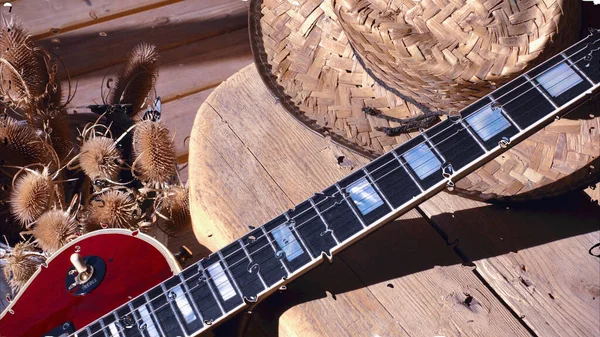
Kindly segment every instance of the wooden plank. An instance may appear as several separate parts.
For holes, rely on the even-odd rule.
[[[160,60],[161,64],[158,79],[156,85],[156,91],[164,103],[195,93],[215,87],[237,71],[253,61],[247,36],[247,29],[242,29],[231,33],[225,34],[165,51],[160,53]],[[102,82],[108,71],[112,70],[109,75],[114,76],[119,69],[115,68],[109,69],[108,68],[85,74],[74,79],[73,84],[77,83],[77,91],[74,98],[70,103],[70,107],[79,107],[102,102],[101,91]],[[66,89],[68,82],[63,81],[62,85]],[[122,54],[124,55],[128,52],[124,50]]]
[[[35,39],[56,35],[53,31],[64,32],[128,15],[141,11],[159,7],[174,2],[173,0],[121,0],[117,1],[105,0],[84,1],[76,0],[55,0],[49,1],[27,0],[10,1],[13,5],[11,12],[19,18],[26,26]],[[3,13],[7,13],[6,8]]]
[[[125,57],[127,52],[134,46],[142,41],[156,45],[159,50],[165,50],[247,27],[247,3],[236,0],[192,0],[172,4],[122,17],[64,33],[59,34],[40,40],[39,44],[51,50],[62,59],[72,76],[108,67],[120,63]]]
[[[448,236],[449,241],[456,241],[466,257],[474,261],[476,271],[529,327],[539,336],[599,336],[600,331],[600,267],[596,257],[590,255],[587,250],[600,241],[598,217],[600,206],[583,193],[579,191],[560,198],[515,205],[510,207],[490,205],[442,193],[419,206]]]
[[[412,211],[400,220],[377,232],[335,257],[333,264],[323,264],[291,284],[285,293],[273,295],[255,311],[258,323],[269,336],[376,336],[432,336],[443,332],[449,336],[461,333],[484,336],[503,335],[528,336],[527,332],[479,281],[471,271],[460,266],[460,261],[417,213]],[[288,115],[275,101],[260,79],[254,66],[250,65],[218,87],[201,107],[196,117],[190,143],[190,180],[192,213],[196,237],[211,250],[218,249],[247,231],[248,225],[257,226],[351,172],[350,169],[366,163],[366,159],[333,147],[331,143],[310,131]],[[338,165],[334,152],[345,155],[345,166]],[[472,304],[471,308],[460,303],[465,301]],[[474,297],[469,301],[465,292]]]

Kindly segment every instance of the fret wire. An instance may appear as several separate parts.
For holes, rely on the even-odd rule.
[[[256,263],[259,267],[258,272],[257,270],[257,275],[259,279],[263,285],[265,289],[268,289],[269,288],[263,278],[260,271],[260,265],[253,260],[248,251],[246,247],[241,239],[238,239],[238,241],[242,248],[249,261],[249,262]]]
[[[417,180],[412,174],[406,167],[402,161],[402,160],[398,154],[393,150],[391,152],[396,159],[407,174],[416,185],[422,193],[424,190],[420,183]]]
[[[204,319],[202,314],[194,300],[190,289],[188,286],[184,276],[183,277],[183,272],[182,272],[178,274],[178,275],[181,281],[184,291],[184,295],[185,297],[185,293],[189,294],[189,299],[185,299],[192,304],[191,305],[191,306],[194,312],[198,315],[198,319],[202,322],[204,322]]]
[[[538,87],[539,86],[535,84],[529,76],[528,74],[524,74],[523,77],[536,88],[538,92],[540,92],[550,103],[555,109],[558,109],[559,108],[553,100],[547,95],[545,91]]]
[[[132,301],[129,301],[128,304],[127,304],[131,314],[133,317],[135,321],[135,325],[136,327],[143,337],[146,334],[138,327],[141,326],[137,323],[140,321],[144,322],[143,321],[143,320],[140,315],[140,317],[135,313],[135,309],[133,306]],[[149,336],[149,333],[148,334]]]
[[[150,309],[148,311],[151,316],[150,319],[154,318],[154,320],[156,323],[155,325],[161,335],[166,337],[167,336],[163,329],[162,325],[161,325],[159,320],[155,313],[154,307],[150,300],[150,299],[147,292],[143,295],[146,302],[146,303]]]
[[[226,274],[226,276],[229,275],[231,282],[235,287],[238,292],[239,295],[242,300],[244,299],[243,294],[232,274],[230,270],[229,269],[228,264],[225,260],[223,255],[220,249],[217,253],[219,257],[220,261],[222,261],[225,268],[223,268]]]
[[[330,231],[332,237],[336,243],[336,245],[340,243],[332,228],[330,228],[328,223],[323,216],[315,204],[312,198],[309,198],[308,200],[314,209],[317,214],[324,224],[327,231]]]
[[[491,101],[494,104],[498,105],[499,110],[500,108],[500,113],[508,120],[509,120],[512,125],[520,132],[522,131],[521,127],[518,125],[508,113],[506,113],[497,100],[497,99],[492,96],[492,94],[489,94],[488,97]],[[507,104],[513,101],[514,100],[512,100],[504,104]],[[485,125],[489,125],[491,123],[489,123]]]
[[[89,326],[85,328],[85,329],[88,334],[88,336],[91,336],[92,334],[90,329]]]
[[[335,185],[338,191],[342,196],[344,200],[345,200],[349,207],[355,215],[356,217],[364,228],[366,228],[367,227],[362,218],[357,212],[353,206],[348,199],[345,193],[344,194],[339,184],[340,183],[335,183]],[[390,205],[391,209],[395,209]]]
[[[170,290],[168,290],[167,289],[163,282],[162,284],[161,282],[160,286],[163,293],[167,302],[170,306],[178,324],[181,330],[185,336],[189,336],[188,335],[184,326],[178,314],[177,315],[176,303],[173,302],[176,301],[177,295],[176,295],[175,299],[170,299],[168,291],[171,291],[174,292],[173,288],[177,287],[177,285],[173,286]],[[185,294],[183,294],[183,295],[185,299]]]
[[[206,271],[201,264],[201,261],[196,264],[198,265],[198,269],[201,270],[202,274],[206,281],[207,282],[205,282],[213,296],[223,315],[227,314],[226,313],[226,312],[213,288],[209,281],[209,276],[206,272]]]
[[[268,234],[265,229],[264,226],[260,226],[261,229],[268,241],[273,250],[274,254],[275,252],[276,254],[277,250]],[[282,259],[277,259],[281,264],[285,270],[287,275],[291,274],[288,268],[284,262],[283,263]]]
[[[382,198],[389,207],[393,210],[394,208],[387,198],[380,189],[378,185],[375,182],[375,181],[366,168],[363,167],[361,170],[363,171],[370,182],[370,185],[373,186],[376,191],[380,194]],[[340,194],[346,199],[346,197],[344,193]],[[367,227],[364,224],[363,222],[363,227]],[[339,190],[339,186],[335,186],[338,187]]]
[[[427,142],[436,154],[441,158],[443,162],[447,162],[445,158],[438,150],[430,139],[424,131],[421,131],[421,135],[424,137],[425,141],[426,142]],[[450,128],[449,126],[447,129]],[[433,136],[437,136],[437,133],[436,135]],[[414,146],[413,148],[415,148]]]
[[[566,60],[568,64],[577,70],[577,72],[581,75],[593,86],[595,86],[595,84],[581,69],[566,56],[565,57],[564,53],[560,53],[561,56]]]
[[[470,129],[464,122],[462,118],[460,118],[459,121],[460,123],[463,127],[471,136],[477,143],[484,152],[485,153],[489,152],[488,151],[479,139],[479,138],[475,136],[475,135]]]
[[[98,319],[99,325],[100,323],[101,330],[104,336],[106,337],[110,337],[112,336],[108,336],[108,335],[105,329],[105,325],[102,319],[100,319],[102,318]]]
[[[308,246],[300,234],[297,230],[295,225],[293,224],[292,224],[292,220],[287,212],[285,212],[284,215],[286,218],[287,222],[291,224],[290,228],[293,233],[296,233],[296,235],[305,251],[308,253],[311,258],[311,260],[315,259],[315,258],[308,247]],[[269,241],[272,245],[272,242],[270,238],[269,237]],[[267,233],[265,229],[263,228],[266,234]],[[287,266],[286,269],[287,271]]]
[[[113,315],[115,319],[114,325],[119,329],[119,325],[121,325],[121,323],[119,319],[119,317],[116,311],[117,310],[113,311]],[[124,331],[124,329],[121,329],[121,331]],[[119,337],[121,334],[119,331]],[[125,335],[124,332],[122,335]],[[117,322],[119,323],[117,326]]]

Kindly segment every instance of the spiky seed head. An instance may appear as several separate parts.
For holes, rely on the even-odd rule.
[[[32,171],[28,171],[19,177],[11,194],[9,199],[11,212],[22,225],[26,225],[34,221],[46,211],[50,208],[53,198],[53,183],[46,170],[44,172]]]
[[[35,249],[32,243],[28,242],[21,242],[16,244],[9,256],[5,258],[7,263],[2,266],[4,276],[12,290],[16,292],[19,289],[24,286],[39,267],[45,260],[42,255],[34,253]]]
[[[122,71],[118,76],[117,83],[108,102],[114,104],[132,104],[132,115],[140,111],[148,95],[153,86],[158,75],[158,55],[155,46],[145,43],[141,43],[134,47],[128,56]]]
[[[38,219],[32,231],[32,233],[36,240],[39,247],[45,251],[53,252],[59,249],[77,236],[78,226],[79,226],[74,217],[62,210],[56,209],[52,209],[42,214]]]
[[[138,217],[138,206],[131,194],[117,190],[111,190],[102,194],[90,203],[88,210],[88,217],[86,223],[86,231],[92,231],[103,227],[118,228],[134,228]]]
[[[174,144],[168,129],[161,123],[147,120],[137,122],[133,137],[133,149],[135,157],[135,170],[140,180],[155,184],[162,184],[170,181],[176,174],[176,159],[175,155]]]
[[[1,81],[0,90],[3,95],[5,100],[16,106],[32,105],[47,95],[47,89],[49,84],[53,83],[53,77],[49,68],[49,55],[42,49],[34,46],[33,42],[24,28],[14,20],[2,20],[0,27],[0,65]]]
[[[168,191],[166,198],[164,198],[162,203],[161,212],[167,212],[163,215],[169,216],[170,221],[165,222],[167,226],[166,231],[171,234],[176,234],[180,232],[191,225],[191,216],[189,206],[189,190],[187,186],[171,186]]]
[[[116,180],[117,177],[120,170],[121,154],[119,150],[116,147],[113,139],[105,137],[93,137],[84,142],[81,147],[79,160],[81,168],[88,177],[93,180],[102,179]]]
[[[0,116],[0,161],[5,165],[19,166],[22,167],[34,163],[39,163],[43,165],[50,165],[55,166],[52,155],[37,130],[29,125],[24,121],[18,121],[13,118]]]

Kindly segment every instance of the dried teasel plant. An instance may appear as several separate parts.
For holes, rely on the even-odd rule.
[[[30,278],[45,261],[45,256],[37,252],[32,242],[26,242],[18,242],[11,251],[3,258],[6,262],[2,267],[4,276],[13,292],[17,291],[25,285]]]
[[[134,47],[128,56],[122,70],[117,79],[114,89],[110,93],[108,104],[131,104],[132,108],[131,117],[141,111],[146,101],[148,94],[152,89],[158,75],[158,54],[155,46],[145,43],[141,43]]]
[[[9,200],[11,213],[22,225],[27,227],[53,206],[62,203],[63,193],[60,183],[63,181],[55,181],[59,174],[58,171],[53,174],[49,174],[49,169],[46,165],[41,171],[26,167],[21,169],[13,178],[11,195]]]
[[[120,228],[135,229],[139,220],[141,214],[141,210],[134,195],[133,191],[125,189],[125,191],[113,189],[95,195],[88,204],[87,210],[88,214],[86,220],[86,230],[90,231],[102,228]]]
[[[139,178],[144,184],[148,185],[152,188],[160,188],[166,186],[173,180],[176,175],[176,159],[173,139],[167,127],[162,123],[149,120],[141,120],[135,124],[133,139],[133,150],[135,159],[132,166],[135,176]]]
[[[54,252],[74,239],[78,236],[82,234],[81,226],[77,220],[77,212],[79,209],[78,197],[74,197],[69,208],[65,210],[58,208],[51,209],[43,213],[35,222],[32,230],[23,234],[31,234],[35,239],[35,243],[43,250],[49,252]]]
[[[155,199],[153,207],[155,214],[161,218],[164,222],[165,226],[160,228],[166,233],[170,235],[174,235],[191,225],[191,217],[189,205],[189,190],[187,186],[179,185],[171,185],[164,192],[159,194]]]
[[[0,115],[0,164],[23,167],[33,163],[38,163],[56,168],[57,164],[51,149],[40,135],[40,131],[31,126],[24,121],[19,121],[6,115]]]
[[[49,95],[48,88],[54,88],[54,72],[49,54],[41,48],[35,46],[25,29],[13,19],[2,18],[0,25],[0,94],[6,102],[15,107],[25,108],[27,118],[30,122],[37,113],[40,101]]]

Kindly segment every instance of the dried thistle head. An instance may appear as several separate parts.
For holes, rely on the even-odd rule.
[[[140,213],[138,205],[131,193],[115,190],[110,190],[101,194],[91,201],[88,210],[88,217],[86,223],[87,232],[105,227],[116,228],[135,228]]]
[[[141,43],[134,47],[127,58],[122,72],[118,75],[117,83],[109,99],[109,104],[132,104],[132,116],[141,110],[148,94],[152,88],[158,75],[158,56],[155,46],[145,43]]]
[[[49,54],[39,47],[35,47],[28,34],[22,26],[11,19],[10,21],[4,19],[0,25],[0,73],[1,77],[0,88],[0,93],[4,96],[4,100],[11,103],[14,106],[34,106],[44,97],[48,95],[47,88],[54,82],[53,75],[50,69],[50,59]],[[31,119],[32,116],[27,116]]]
[[[52,206],[54,202],[56,194],[55,189],[55,185],[52,178],[49,174],[47,167],[42,171],[28,170],[23,174],[19,176],[9,198],[11,212],[22,225],[27,225],[33,222]]]
[[[13,118],[5,116],[3,117],[0,116],[0,160],[3,165],[9,165],[22,167],[34,163],[39,163],[43,165],[57,164],[52,162],[54,158],[48,146],[40,136],[38,131],[23,121],[18,121]]]
[[[166,222],[165,232],[172,234],[177,234],[187,227],[191,226],[191,216],[189,206],[189,190],[187,186],[177,186],[170,186],[166,192],[161,197],[157,198],[157,202],[155,204],[155,210]]]
[[[84,141],[80,149],[79,164],[84,173],[93,181],[97,179],[109,180],[113,181],[117,178],[121,168],[120,164],[122,161],[120,152],[117,148],[113,139],[107,137],[97,136]]]
[[[2,266],[4,276],[12,290],[16,292],[19,289],[24,286],[39,267],[45,260],[43,255],[36,253],[33,244],[30,242],[21,242],[16,244],[12,251],[7,257],[5,257],[6,264]]]
[[[136,123],[133,138],[133,150],[135,158],[133,168],[141,181],[157,185],[161,185],[171,181],[176,174],[176,160],[173,140],[167,128],[161,123],[148,120],[143,120]]]
[[[74,217],[69,213],[71,212],[58,209],[51,209],[42,214],[37,220],[36,223],[31,232],[35,238],[38,246],[45,251],[53,252],[59,249],[75,238],[77,237],[79,225]]]

